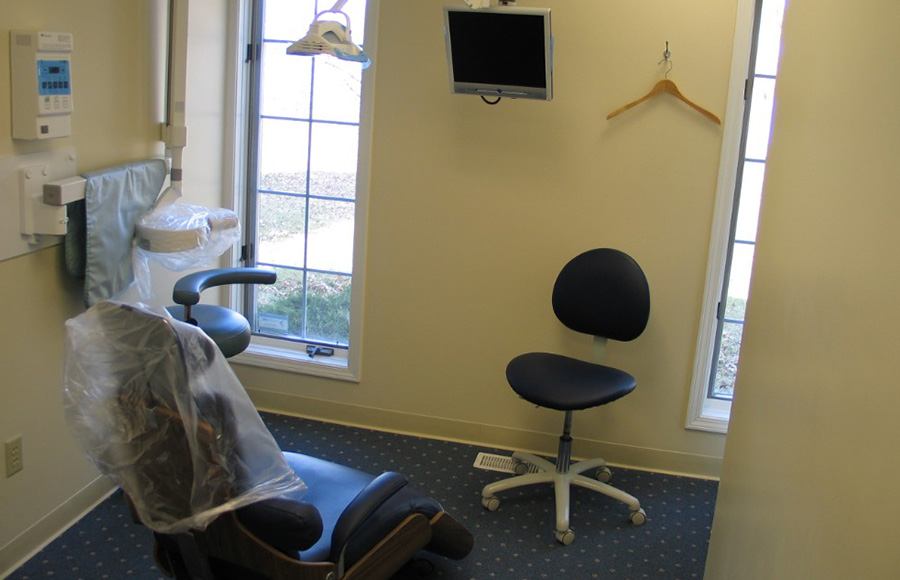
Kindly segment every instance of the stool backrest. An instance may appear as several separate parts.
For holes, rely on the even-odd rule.
[[[649,319],[650,305],[649,285],[643,271],[634,259],[624,252],[608,248],[601,248],[587,251],[577,256],[565,265],[558,276],[552,293],[552,303],[555,314],[564,325],[575,331],[621,341],[629,341],[638,337],[645,329]]]

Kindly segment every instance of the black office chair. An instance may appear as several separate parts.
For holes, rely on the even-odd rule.
[[[375,580],[390,578],[421,549],[455,559],[466,557],[473,545],[472,535],[446,512],[439,502],[416,490],[401,474],[389,471],[376,476],[349,467],[297,453],[281,452],[219,351],[206,334],[138,306],[103,301],[67,323],[66,414],[74,434],[98,468],[123,488],[139,520],[155,531],[155,554],[160,567],[173,577],[194,580],[230,579]],[[295,473],[307,486],[305,492],[285,491],[295,486]]]
[[[506,378],[516,393],[531,403],[566,412],[555,465],[549,461],[528,453],[514,452],[513,459],[517,476],[484,486],[482,493],[482,505],[492,512],[499,508],[498,492],[527,485],[550,482],[554,483],[556,506],[556,540],[567,546],[575,539],[569,524],[570,485],[575,485],[601,493],[628,504],[632,524],[642,525],[647,515],[636,498],[607,484],[612,475],[603,458],[571,463],[571,427],[573,411],[604,405],[629,394],[636,386],[635,378],[622,370],[551,353],[527,353],[514,358],[507,366]],[[637,262],[621,251],[605,248],[584,252],[564,266],[557,279],[552,293],[552,307],[558,319],[570,329],[595,336],[601,349],[607,339],[629,341],[638,337],[647,325],[650,307],[649,287],[646,277]],[[596,480],[581,474],[596,469]],[[530,474],[531,466],[538,471]]]
[[[217,305],[199,304],[201,292],[212,287],[235,284],[273,284],[277,281],[275,271],[258,268],[218,268],[196,272],[185,276],[177,281],[173,290],[173,301],[177,304],[166,308],[174,318],[198,326],[216,343],[226,358],[231,357],[242,352],[249,346],[252,334],[250,325],[246,318],[239,313],[229,308]]]

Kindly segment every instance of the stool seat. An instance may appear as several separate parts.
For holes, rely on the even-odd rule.
[[[196,325],[212,339],[222,352],[226,358],[233,356],[243,351],[249,346],[251,338],[251,331],[249,323],[246,318],[231,309],[215,305],[197,304],[191,307],[191,318],[196,321]],[[185,321],[184,306],[178,305],[167,306],[168,312],[178,320]]]
[[[631,375],[618,369],[551,353],[534,352],[520,355],[511,360],[507,367],[506,374],[508,382],[514,391],[526,400],[540,406],[560,410],[578,410],[606,404],[630,393],[636,386],[636,379]]]

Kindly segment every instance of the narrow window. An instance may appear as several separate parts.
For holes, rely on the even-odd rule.
[[[358,207],[366,179],[359,175],[362,87],[362,65],[327,56],[307,57],[286,55],[286,47],[305,34],[316,13],[330,7],[330,2],[312,0],[256,0],[253,4],[253,31],[248,53],[250,61],[249,126],[245,220],[246,244],[243,257],[246,265],[272,269],[279,275],[276,285],[250,288],[244,296],[244,311],[255,335],[253,344],[270,353],[275,349],[299,352],[298,361],[347,366],[353,326],[354,240],[359,238]],[[350,18],[354,42],[364,43],[366,0],[355,0],[344,10]]]
[[[750,287],[750,282],[773,111],[775,82],[780,51],[781,30],[785,0],[756,0],[749,73],[740,98],[745,101],[740,133],[732,132],[740,138],[739,152],[723,170],[733,172],[733,179],[719,181],[733,184],[733,190],[727,212],[717,212],[717,219],[723,222],[714,226],[704,316],[701,326],[688,427],[717,431],[726,431],[739,363],[741,339]],[[735,138],[726,131],[726,140]]]

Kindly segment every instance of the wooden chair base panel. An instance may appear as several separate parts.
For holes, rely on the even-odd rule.
[[[432,532],[428,519],[420,514],[412,514],[405,519],[389,534],[384,538],[346,572],[344,579],[349,580],[382,580],[390,578],[411,559],[413,555],[428,544],[432,536]]]

